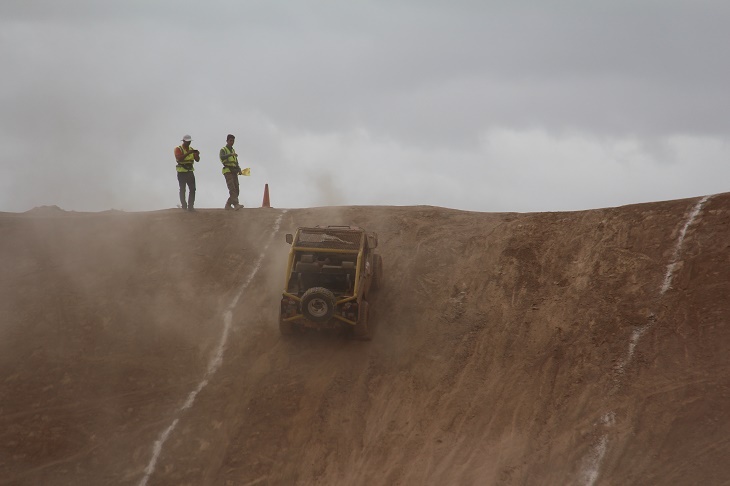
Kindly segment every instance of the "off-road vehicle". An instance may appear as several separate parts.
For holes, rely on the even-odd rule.
[[[348,329],[355,338],[368,340],[371,336],[368,320],[368,298],[371,292],[380,286],[382,279],[382,258],[374,252],[378,242],[377,233],[369,233],[357,226],[317,226],[298,228],[295,234],[286,234],[286,240],[291,246],[286,273],[286,286],[282,296],[280,312],[280,330],[283,335],[289,335],[306,328],[323,329]]]

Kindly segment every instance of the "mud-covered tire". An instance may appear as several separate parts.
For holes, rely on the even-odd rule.
[[[293,334],[296,330],[296,325],[289,321],[285,321],[280,318],[279,324],[279,328],[281,336],[289,336]]]
[[[323,287],[314,287],[307,290],[302,297],[302,312],[306,318],[314,322],[325,322],[331,319],[334,314],[335,306],[335,296],[331,291]]]
[[[382,285],[383,268],[381,255],[377,254],[373,254],[373,267],[372,288],[377,291]]]
[[[356,324],[353,329],[353,338],[361,340],[371,340],[371,335],[368,320],[369,309],[368,302],[363,299],[359,307],[358,318]]]

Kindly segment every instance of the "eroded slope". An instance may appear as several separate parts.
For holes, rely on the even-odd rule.
[[[224,211],[78,214],[60,212],[1,216],[1,298],[0,479],[0,484],[498,484],[701,484],[727,481],[728,391],[727,325],[729,196],[707,198],[568,213],[499,214],[463,212],[429,207],[365,207]],[[376,338],[367,344],[325,334],[282,341],[275,322],[287,250],[282,234],[309,224],[357,224],[379,233],[385,267],[384,290],[370,298]]]

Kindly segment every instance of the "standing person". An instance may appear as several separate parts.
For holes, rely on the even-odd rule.
[[[239,195],[240,189],[238,177],[241,171],[233,145],[235,141],[235,136],[228,133],[225,147],[220,150],[219,156],[223,166],[222,172],[225,178],[227,187],[229,191],[229,197],[224,207],[226,210],[235,209],[239,209],[243,207],[239,202]]]
[[[192,139],[190,135],[185,135],[182,140],[182,144],[174,149],[175,158],[177,163],[176,167],[179,186],[179,195],[182,208],[191,212],[195,210],[194,205],[196,189],[194,170],[193,164],[200,161],[199,151],[190,146]],[[186,185],[189,190],[189,198],[186,203]]]

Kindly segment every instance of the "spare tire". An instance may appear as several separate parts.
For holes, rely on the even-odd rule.
[[[332,318],[334,314],[335,302],[335,295],[329,290],[322,287],[314,287],[307,290],[302,297],[302,312],[305,317],[315,322],[325,322]]]

